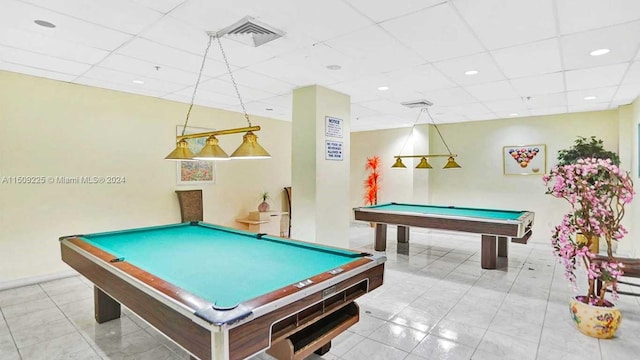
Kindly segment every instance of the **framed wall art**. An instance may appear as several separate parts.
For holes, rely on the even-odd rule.
[[[505,175],[543,175],[546,171],[546,144],[536,144],[532,145],[523,145],[503,146],[503,170]]]
[[[210,184],[215,184],[215,161],[177,161],[177,185],[187,185]],[[189,149],[196,155],[204,146],[207,138],[203,136],[202,138],[190,139],[186,139],[189,145]],[[203,132],[213,131],[212,129],[193,127],[187,127],[185,133],[186,134],[202,133]],[[182,135],[183,126],[178,125],[176,129],[176,135]]]

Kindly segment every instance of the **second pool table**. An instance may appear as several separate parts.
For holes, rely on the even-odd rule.
[[[481,267],[485,269],[496,269],[497,257],[508,257],[508,239],[514,242],[525,243],[531,235],[534,218],[534,213],[529,211],[519,211],[443,206],[397,203],[388,203],[377,205],[354,208],[355,219],[376,223],[375,242],[375,251],[384,251],[386,247],[387,224],[397,225],[397,241],[401,243],[409,242],[409,227],[413,226],[433,229],[457,231],[481,234]]]
[[[94,283],[95,317],[98,324],[120,317],[120,304],[124,305],[198,359],[244,359],[266,349],[277,358],[304,358],[315,351],[326,352],[330,346],[331,339],[359,320],[359,309],[354,299],[380,286],[383,281],[385,257],[249,232],[197,222],[62,237],[60,241],[62,260]]]

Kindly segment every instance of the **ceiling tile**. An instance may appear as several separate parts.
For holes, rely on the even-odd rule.
[[[229,106],[240,105],[237,97],[231,94],[226,94],[209,91],[204,89],[198,88],[195,98],[194,103],[202,106],[219,107],[223,108]],[[191,98],[193,95],[193,87],[188,87],[171,94],[173,99],[177,101],[181,101],[188,104],[191,103]]]
[[[552,0],[485,0],[481,1],[473,0],[455,0],[451,1],[483,43],[489,49],[497,49],[549,38],[556,35],[555,17]]]
[[[423,93],[423,98],[432,102],[438,106],[450,106],[464,104],[468,104],[478,102],[471,95],[462,88],[458,87],[456,88],[452,88],[444,89],[433,91],[428,91]]]
[[[629,103],[635,100],[640,94],[640,84],[630,84],[626,85],[621,85],[617,90],[616,94],[614,95],[613,102],[620,104],[625,104]],[[629,100],[630,98],[630,102],[625,102]]]
[[[529,109],[554,107],[567,106],[566,93],[562,92],[563,93],[546,94],[534,96],[524,99],[525,103]]]
[[[506,79],[500,71],[491,57],[488,53],[480,53],[478,54],[452,59],[434,63],[434,66],[444,74],[461,86],[491,82]],[[475,70],[479,73],[475,75],[464,75],[467,70]]]
[[[640,19],[640,1],[634,0],[617,0],[613,1],[591,0],[556,0],[556,4],[557,8],[561,34],[575,33],[581,31],[599,28]]]
[[[552,107],[534,108],[529,110],[530,114],[533,116],[541,116],[557,114],[562,114],[567,112],[567,107],[565,106],[555,106],[557,107]]]
[[[566,85],[568,91],[603,87],[615,85],[619,84],[628,67],[629,67],[628,63],[623,63],[621,64],[611,65],[586,69],[568,71],[565,73]]]
[[[518,97],[518,95],[515,91],[513,87],[509,82],[510,81],[500,81],[476,85],[468,86],[464,87],[468,92],[476,98],[481,101],[486,101],[506,99]]]
[[[461,19],[447,2],[406,16],[381,23],[382,27],[388,31],[395,37],[418,53],[425,59],[432,62],[477,53],[483,51],[482,47]]]
[[[113,53],[98,64],[102,67],[138,75],[145,77],[186,85],[194,85],[197,79],[197,74],[194,72],[188,72],[170,67],[158,65],[144,60],[140,60],[119,54]],[[205,81],[209,78],[204,75],[201,81]]]
[[[360,105],[378,112],[382,114],[395,114],[403,112],[407,112],[409,109],[403,106],[399,103],[386,100],[375,100],[377,101],[359,102]],[[417,110],[415,113],[418,114]]]
[[[158,11],[165,14],[172,10],[184,2],[186,0],[131,0],[144,6]]]
[[[25,74],[44,78],[62,81],[70,82],[78,76],[74,75],[66,74],[50,71],[44,70],[27,66],[0,61],[0,70],[10,71],[12,72]]]
[[[261,100],[266,103],[267,103],[276,111],[280,113],[290,114],[292,110],[292,94],[290,93],[285,95],[281,95]]]
[[[609,104],[608,102],[606,103],[597,103],[593,104],[585,105],[568,106],[568,111],[572,113],[583,112],[600,111],[609,109]]]
[[[345,55],[352,61],[359,64],[359,66],[365,66],[375,70],[377,72],[386,72],[395,70],[410,66],[418,65],[425,62],[414,52],[408,49],[382,29],[376,25],[372,25],[343,36],[324,42],[328,46],[337,51]]]
[[[5,46],[27,50],[36,53],[43,54],[83,63],[92,64],[98,62],[110,53],[107,51],[86,46],[76,43],[47,36],[36,32],[28,31],[16,28],[10,28],[0,31],[0,44]]]
[[[563,51],[564,70],[579,69],[614,64],[629,61],[633,58],[640,44],[640,21],[636,21],[631,23],[568,35],[560,37]],[[596,57],[589,55],[591,51],[603,48],[611,49],[610,53]]]
[[[518,118],[531,116],[531,114],[530,110],[526,109],[522,110],[518,110],[517,112],[496,112],[497,119],[498,119]]]
[[[508,78],[514,78],[555,72],[562,71],[562,65],[559,44],[557,39],[551,39],[532,43],[503,49],[491,51],[493,57],[501,69]]]
[[[379,112],[362,105],[358,103],[352,103],[351,106],[351,112],[352,120],[361,117],[366,117],[378,115],[380,114]]]
[[[163,45],[145,39],[137,38],[117,50],[117,53],[162,66],[166,66],[185,71],[194,73],[198,73],[202,63],[202,55],[198,56],[190,53]],[[224,64],[211,59],[207,58],[203,73],[209,76],[219,76],[228,72]]]
[[[560,72],[548,74],[515,79],[511,79],[511,83],[518,94],[522,97],[544,94],[561,92],[566,90],[565,89],[563,74]]]
[[[273,94],[289,94],[294,90],[295,85],[280,80],[270,76],[261,74],[245,69],[241,69],[233,72],[233,76],[237,83],[242,86],[245,86],[257,89],[262,89],[266,92]],[[218,79],[225,81],[231,81],[229,74],[218,76]]]
[[[237,95],[232,83],[227,81],[216,78],[217,79],[211,79],[200,83],[199,88],[205,90],[230,96],[237,98]],[[238,90],[243,101],[247,102],[252,101],[260,100],[273,97],[275,93],[268,92],[245,86],[239,85]]]
[[[486,113],[484,114],[476,114],[468,116],[468,121],[473,121],[492,120],[498,118],[496,114],[492,113]]]
[[[526,102],[519,98],[514,98],[516,99],[512,99],[493,101],[489,101],[484,103],[492,112],[505,114],[522,112],[527,111],[528,107]]]
[[[406,0],[384,1],[356,0],[345,0],[359,11],[376,22],[380,22],[384,20],[390,19],[404,15],[438,4],[446,2],[446,0]]]
[[[618,87],[614,86],[613,87],[601,88],[596,89],[584,90],[571,91],[567,92],[567,101],[569,106],[588,106],[594,103],[602,103],[611,101]],[[596,99],[589,100],[585,100],[585,97],[596,97]]]
[[[487,114],[492,111],[485,104],[479,103],[473,103],[469,104],[465,104],[452,107],[434,107],[434,111],[431,112],[437,121],[438,113],[447,114],[454,114],[463,115],[467,117],[471,117],[472,115]]]
[[[78,84],[107,89],[134,94],[161,98],[166,93],[158,91],[152,89],[142,88],[135,86],[129,86],[119,83],[112,82],[103,80],[94,79],[90,78],[81,77],[73,81]]]
[[[640,61],[635,61],[637,62],[632,63],[625,76],[622,82],[624,84],[640,84]]]
[[[64,74],[79,75],[85,72],[91,67],[90,65],[77,62],[40,54],[18,49],[8,47],[0,45],[0,60],[8,63],[25,66],[48,71],[51,71]]]
[[[178,84],[140,76],[128,73],[96,66],[83,74],[83,78],[103,81],[121,85],[128,88],[137,89],[144,89],[161,94],[171,93],[186,87],[182,84]],[[136,84],[132,82],[135,80],[144,81],[144,84]]]
[[[253,101],[245,104],[245,108],[247,112],[250,116],[260,116],[275,119],[282,120],[291,121],[291,111],[286,112],[282,112],[274,111],[270,104],[266,102],[260,101]],[[242,113],[243,109],[238,105],[227,108],[230,110]],[[271,109],[273,110],[266,110]]]
[[[120,0],[98,1],[93,2],[88,7],[85,0],[23,0],[37,6],[63,13],[78,19],[82,19],[88,22],[130,34],[137,34],[146,27],[158,20],[163,14],[128,0]]]
[[[103,27],[56,12],[29,4],[13,0],[3,0],[2,9],[0,13],[0,29],[14,28],[31,32],[35,32],[47,37],[55,38],[56,40],[77,43],[90,47],[112,51],[131,39],[131,35]],[[34,24],[33,20],[45,20],[58,26],[55,28],[46,28]]]
[[[248,70],[264,75],[276,78],[282,81],[293,84],[297,86],[301,86],[317,84],[327,86],[327,85],[339,82],[342,71],[333,71],[326,68],[327,65],[334,64],[338,64],[343,65],[347,62],[347,58],[338,52],[323,44],[318,44],[296,52],[276,57],[270,59],[247,67]]]

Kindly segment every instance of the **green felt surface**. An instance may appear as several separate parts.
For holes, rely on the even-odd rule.
[[[341,266],[352,261],[360,254],[348,251],[335,251],[319,246],[309,245],[268,237],[258,240],[254,234],[238,231],[228,232],[214,226],[195,226],[185,224],[124,231],[81,236],[88,242],[156,276],[219,306],[228,307]]]
[[[440,206],[425,205],[403,204],[389,203],[387,204],[383,204],[365,207],[365,208],[382,211],[427,214],[471,217],[504,220],[517,220],[525,211],[514,211],[490,209],[469,208]]]

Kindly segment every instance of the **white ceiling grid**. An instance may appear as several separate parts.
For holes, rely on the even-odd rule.
[[[226,38],[222,41],[249,113],[291,121],[291,93],[296,87],[319,84],[352,96],[352,131],[358,131],[411,126],[418,112],[401,106],[400,102],[425,98],[435,103],[431,112],[437,122],[444,123],[610,109],[632,102],[640,93],[640,0],[345,0],[303,1],[289,0],[95,0],[88,7],[84,0],[0,0],[0,69],[69,82],[185,102],[189,103],[207,41],[206,31],[217,31],[249,15],[285,32],[285,36],[256,48]],[[195,103],[238,111],[240,107],[218,47],[213,42]],[[588,54],[599,47],[612,50],[599,58]],[[33,20],[43,20],[56,24],[54,29],[37,26]],[[340,70],[328,70],[327,65],[340,65]],[[479,71],[476,75],[464,75],[469,70]]]

